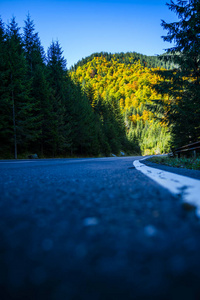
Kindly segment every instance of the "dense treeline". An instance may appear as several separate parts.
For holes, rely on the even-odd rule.
[[[141,54],[134,52],[129,52],[125,53],[121,52],[122,53],[116,53],[114,54],[115,58],[119,63],[123,63],[127,65],[134,64],[137,62],[140,62],[142,66],[150,68],[154,68],[158,67],[167,69],[171,69],[174,65],[171,61],[166,61],[163,57],[159,56],[149,56]],[[86,64],[95,58],[97,58],[104,57],[108,62],[112,61],[113,57],[113,53],[101,52],[99,53],[94,53],[91,55],[79,61],[72,67],[71,66],[71,71],[75,71],[79,66],[82,66]]]
[[[141,64],[141,62],[137,60],[133,63],[132,58],[124,56],[129,59],[126,63],[115,54],[110,55],[107,57],[102,53],[98,55],[96,54],[87,59],[87,63],[83,64],[80,63],[71,74],[72,78],[79,81],[83,89],[92,101],[92,105],[95,107],[97,99],[101,97],[104,103],[109,99],[113,99],[119,107],[125,124],[128,141],[132,143],[138,141],[141,151],[145,154],[162,153],[169,150],[168,146],[170,138],[170,134],[165,124],[160,122],[149,109],[149,106],[153,100],[158,99],[160,97],[151,86],[157,83],[160,77],[153,72],[161,69],[151,69]]]
[[[26,153],[37,153],[40,157],[47,156],[86,155],[97,155],[101,154],[108,155],[113,152],[117,154],[122,148],[132,152],[140,150],[136,142],[129,142],[126,136],[125,128],[122,117],[119,110],[119,105],[113,99],[109,98],[103,102],[100,96],[96,101],[96,106],[94,107],[90,98],[77,82],[70,77],[66,67],[66,61],[63,56],[61,47],[58,41],[51,43],[46,55],[34,27],[34,23],[28,14],[23,31],[22,35],[14,17],[6,28],[3,22],[0,20],[0,76],[1,80],[0,93],[0,121],[1,157],[16,157]]]

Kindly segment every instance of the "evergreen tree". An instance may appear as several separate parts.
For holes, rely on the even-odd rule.
[[[53,41],[50,46],[48,50],[47,65],[48,77],[48,81],[50,85],[50,100],[53,111],[52,136],[51,137],[52,149],[53,155],[64,153],[70,149],[72,141],[71,138],[71,130],[69,108],[69,100],[67,97],[67,74],[66,61],[63,56],[63,52],[59,43]]]
[[[200,71],[200,56],[199,52],[200,46],[200,0],[193,0],[183,1],[179,0],[175,3],[173,0],[167,5],[171,11],[175,12],[178,18],[178,22],[168,23],[162,20],[162,27],[168,31],[168,35],[163,37],[164,41],[170,42],[174,42],[175,46],[168,49],[167,53],[164,57],[165,60],[171,61],[175,64],[176,68],[172,70],[156,72],[163,78],[155,87],[158,92],[169,97],[169,101],[158,101],[158,105],[162,106],[165,112],[165,120],[172,128],[173,146],[180,146],[190,142],[194,142],[200,138]]]
[[[31,90],[32,112],[32,118],[31,122],[33,135],[29,146],[30,150],[35,149],[35,152],[40,153],[43,157],[43,155],[46,150],[48,154],[49,143],[48,142],[50,138],[51,123],[53,122],[52,111],[52,107],[49,99],[50,95],[49,90],[49,85],[47,81],[45,59],[45,54],[39,38],[38,33],[35,33],[35,28],[33,20],[31,20],[29,13],[25,22],[23,38],[23,44],[25,57],[27,62],[28,70],[27,76],[31,83]]]
[[[8,27],[6,41],[6,66],[8,71],[7,74],[7,102],[9,109],[9,130],[13,132],[15,158],[17,158],[17,152],[18,146],[21,150],[25,150],[29,141],[30,141],[32,132],[31,133],[30,127],[31,105],[29,95],[30,87],[29,82],[26,77],[27,72],[27,68],[26,61],[24,55],[22,40],[19,30],[20,30],[15,20],[15,17],[13,17]]]
[[[0,20],[0,83],[1,81],[0,88],[0,127],[1,153],[2,156],[6,157],[5,154],[11,152],[11,139],[13,135],[12,120],[12,110],[8,100],[9,100],[9,95],[7,90],[7,86],[9,74],[8,63],[6,47],[6,37],[5,28],[3,23],[1,19]]]
[[[35,69],[37,65],[43,65],[45,62],[45,55],[44,50],[42,46],[37,32],[35,32],[35,27],[34,22],[30,17],[30,13],[29,15],[28,13],[26,21],[25,19],[25,25],[23,29],[24,32],[23,37],[23,43],[25,55],[27,61],[29,73],[29,77],[33,76],[34,69]]]
[[[34,112],[36,115],[36,119],[37,123],[34,121],[37,140],[36,139],[37,143],[31,143],[29,148],[34,148],[36,153],[40,153],[41,156],[48,155],[52,153],[52,147],[51,143],[52,139],[52,127],[54,123],[54,119],[52,104],[50,101],[50,91],[48,82],[46,76],[46,69],[41,65],[37,65],[34,71],[34,75],[32,81],[32,88],[34,91],[34,99],[33,97],[35,103],[34,108]]]
[[[122,137],[123,135],[121,126],[123,126],[124,125],[120,124],[121,118],[117,120],[118,116],[119,118],[118,111],[116,108],[118,105],[114,98],[110,97],[107,93],[106,99],[104,100],[103,111],[103,131],[109,144],[110,148],[113,153],[118,154],[122,146]],[[124,132],[124,137],[125,135],[125,130]]]
[[[76,154],[97,155],[100,151],[99,147],[98,134],[98,128],[97,121],[93,109],[90,104],[90,100],[88,99],[87,95],[83,89],[82,91],[80,84],[72,81],[68,76],[68,97],[70,100],[70,106],[71,126],[72,130],[71,135],[73,141],[71,149],[71,154],[78,153]]]

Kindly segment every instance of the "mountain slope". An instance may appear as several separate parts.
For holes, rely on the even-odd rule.
[[[94,53],[87,57],[80,60],[72,67],[71,66],[71,71],[75,71],[79,66],[83,66],[84,65],[88,62],[93,60],[94,58],[103,57],[109,62],[110,61],[115,57],[118,61],[118,62],[128,64],[133,64],[136,62],[140,61],[141,65],[149,68],[162,67],[167,69],[171,68],[171,64],[168,62],[166,62],[158,56],[150,56],[144,55],[136,52],[132,52],[122,53],[124,52],[114,54],[106,52],[100,52],[98,53]]]
[[[80,83],[83,90],[87,95],[94,109],[100,97],[105,102],[114,101],[118,104],[126,127],[127,138],[131,141],[138,141],[143,154],[162,153],[168,150],[168,142],[170,138],[167,127],[157,120],[149,108],[150,104],[161,97],[154,90],[152,86],[157,83],[159,78],[154,72],[155,68],[146,66],[155,63],[157,60],[151,61],[152,60],[145,61],[145,56],[141,56],[142,62],[140,59],[140,55],[135,53],[117,54],[98,53],[93,55],[78,63],[71,71],[71,76],[73,80]]]

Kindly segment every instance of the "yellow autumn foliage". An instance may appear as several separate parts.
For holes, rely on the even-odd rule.
[[[155,71],[141,65],[140,62],[135,62],[135,64],[130,64],[120,63],[113,54],[113,58],[108,62],[105,57],[95,57],[84,65],[78,67],[76,71],[71,72],[72,79],[76,78],[82,85],[83,81],[87,84],[89,82],[103,99],[108,92],[109,96],[115,97],[119,102],[122,112],[131,107],[138,108],[141,103],[147,103],[159,97],[151,87],[152,84],[156,84],[160,78],[152,71]],[[144,119],[148,118],[146,112],[145,113]]]
[[[158,100],[162,97],[156,93],[152,86],[158,83],[161,79],[159,75],[154,72],[160,68],[151,69],[146,67],[139,62],[141,61],[129,62],[123,63],[123,59],[119,60],[114,54],[108,61],[103,55],[101,56],[92,58],[83,65],[78,67],[70,73],[72,78],[73,79],[83,85],[92,87],[94,91],[93,95],[96,100],[99,96],[103,99],[101,100],[114,99],[118,102],[121,112],[124,117],[124,120],[127,131],[128,138],[131,142],[136,138],[139,142],[142,153],[145,153],[146,149],[152,153],[164,152],[167,148],[167,144],[169,139],[169,134],[167,131],[167,125],[164,114],[159,122],[147,106],[155,100]],[[169,100],[168,96],[165,96],[166,106]]]

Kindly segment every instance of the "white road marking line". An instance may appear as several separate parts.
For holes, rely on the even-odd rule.
[[[172,173],[155,168],[149,167],[143,164],[138,160],[134,160],[133,164],[137,170],[141,171],[141,172],[161,185],[165,188],[169,190],[172,194],[177,195],[181,195],[181,198],[184,203],[187,203],[192,205],[196,207],[196,213],[199,218],[200,216],[200,180],[195,179],[188,177]],[[143,160],[147,158],[142,159]]]

